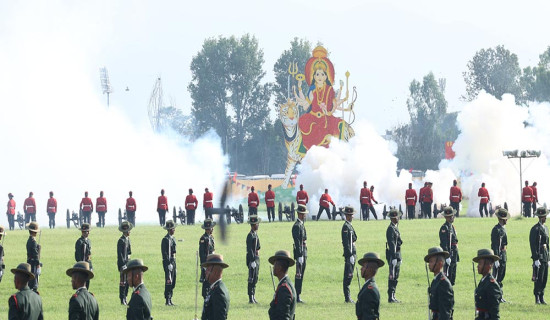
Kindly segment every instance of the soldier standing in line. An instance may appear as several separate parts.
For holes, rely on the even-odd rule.
[[[458,240],[456,230],[453,224],[455,217],[455,210],[449,206],[444,208],[442,215],[446,221],[441,227],[439,231],[440,247],[444,250],[449,252],[450,256],[446,258],[444,269],[444,272],[453,286],[455,283],[457,262],[459,262],[458,244]]]
[[[350,206],[346,206],[344,209],[344,212],[346,219],[342,227],[341,233],[341,237],[343,246],[343,256],[345,260],[344,268],[343,283],[343,291],[346,303],[356,303],[351,299],[350,294],[349,286],[353,278],[354,269],[356,257],[356,248],[355,243],[357,240],[357,236],[352,225],[353,215],[355,212],[354,208]]]
[[[319,210],[317,216],[315,220],[319,220],[322,213],[324,211],[326,212],[329,219],[330,221],[331,217],[331,214],[329,208],[329,203],[330,205],[331,203],[334,208],[335,204],[328,193],[328,189],[325,189],[324,193],[321,197],[319,203]]]
[[[201,268],[205,270],[206,283],[212,283],[208,291],[208,295],[205,297],[201,319],[202,320],[223,320],[227,319],[228,311],[229,311],[230,299],[229,291],[222,280],[223,269],[230,267],[223,260],[223,256],[218,254],[209,254],[205,262],[201,264]]]
[[[189,188],[189,193],[186,197],[185,202],[185,206],[187,213],[187,225],[194,225],[195,221],[195,213],[198,206],[198,201],[196,197],[193,193],[193,189]]]
[[[203,264],[207,261],[208,256],[214,253],[215,249],[215,244],[213,234],[213,229],[217,222],[214,222],[210,219],[205,219],[201,228],[205,229],[205,233],[201,236],[199,243],[199,253],[200,263]],[[206,268],[201,266],[201,271],[200,282],[202,282],[202,296],[204,300],[207,295],[207,291],[210,286],[210,282],[209,284],[206,277]]]
[[[358,261],[358,264],[361,265],[361,277],[365,279],[365,282],[358,294],[356,308],[356,315],[358,320],[378,319],[379,317],[380,294],[374,278],[379,268],[386,264],[380,258],[378,253],[371,252],[364,254],[363,258]]]
[[[255,296],[255,289],[258,279],[260,259],[259,256],[259,252],[261,247],[259,238],[257,232],[261,219],[256,215],[250,215],[248,222],[251,226],[251,230],[247,236],[246,241],[246,264],[248,267],[249,272],[248,281],[248,289],[249,303],[257,303]]]
[[[290,256],[290,252],[284,250],[280,250],[267,260],[273,265],[273,274],[280,280],[276,288],[273,300],[271,301],[268,313],[270,319],[274,320],[281,319],[295,319],[296,299],[296,292],[294,287],[287,274],[289,267],[293,266],[295,262]]]
[[[257,215],[257,208],[259,204],[259,198],[257,193],[253,191],[255,190],[254,186],[252,186],[251,189],[251,191],[248,195],[248,214],[249,216],[253,215]]]
[[[388,215],[390,218],[391,222],[387,229],[386,236],[386,257],[389,266],[388,289],[388,303],[399,303],[400,301],[395,298],[395,293],[398,282],[402,257],[401,252],[401,246],[403,242],[400,236],[398,225],[401,214],[396,208],[392,208]]]
[[[478,285],[475,291],[476,320],[487,319],[499,319],[499,306],[502,295],[501,289],[491,274],[491,270],[493,267],[494,262],[499,260],[499,257],[495,255],[491,249],[480,249],[477,253],[477,257],[472,258],[474,262],[478,263],[478,273],[483,276]]]
[[[365,221],[369,220],[369,207],[370,199],[371,197],[369,188],[367,186],[367,181],[363,181],[363,188],[361,188],[360,193],[360,197],[361,215],[363,220]]]
[[[26,245],[27,253],[27,263],[30,264],[34,276],[29,282],[29,286],[33,291],[38,292],[39,278],[41,271],[41,264],[40,260],[41,246],[36,240],[37,233],[40,232],[38,223],[33,221],[28,224],[27,228],[29,232],[29,238]]]
[[[377,216],[376,211],[372,203],[373,202],[377,204],[378,204],[378,202],[374,197],[374,188],[373,184],[370,188],[370,192],[369,207],[370,212],[375,218],[377,221]]]
[[[80,207],[80,209],[82,213],[83,218],[83,222],[91,224],[91,215],[93,211],[93,205],[92,201],[88,196],[88,192],[86,191],[84,195],[86,196],[81,200]]]
[[[450,206],[456,211],[456,215],[457,219],[459,217],[460,203],[462,200],[462,195],[461,190],[457,185],[457,180],[453,180],[453,185],[450,189],[450,194],[449,198],[450,202]]]
[[[268,190],[265,194],[265,199],[264,199],[266,204],[268,217],[269,222],[274,221],[275,221],[275,194],[273,190],[272,192],[272,186],[270,183],[268,186]]]
[[[538,198],[537,183],[538,182],[533,182],[531,186],[532,192],[533,190],[532,208],[533,212],[536,212],[538,202],[539,202]]]
[[[424,258],[425,263],[428,263],[429,270],[435,275],[428,290],[429,298],[430,319],[435,320],[450,320],[453,318],[454,308],[454,292],[452,284],[444,274],[443,272],[443,268],[445,261],[449,256],[449,252],[445,251],[440,247],[433,247],[428,250],[428,254]]]
[[[117,264],[120,274],[119,293],[119,297],[122,305],[127,305],[126,297],[127,297],[129,285],[124,274],[124,270],[126,269],[126,265],[130,258],[131,254],[130,232],[133,227],[131,223],[127,221],[123,221],[118,229],[122,232],[122,234],[117,243]]]
[[[100,227],[104,227],[105,225],[105,215],[107,211],[107,201],[105,197],[104,196],[104,192],[100,190],[100,195],[96,200],[96,211],[98,215],[98,226]]]
[[[165,305],[170,306],[174,306],[172,301],[173,291],[176,285],[177,276],[176,253],[176,242],[173,236],[175,232],[176,224],[172,220],[168,220],[164,228],[167,232],[166,236],[162,238],[161,245],[162,263],[164,271],[165,277],[165,289],[164,294],[165,300]]]
[[[529,239],[531,252],[531,257],[533,260],[533,275],[532,279],[534,283],[534,293],[536,300],[536,304],[547,304],[544,298],[544,291],[546,286],[548,275],[548,269],[550,264],[549,259],[549,229],[545,224],[548,211],[545,207],[539,207],[535,213],[539,220],[540,221],[531,228]]]
[[[151,312],[152,308],[152,303],[150,294],[144,285],[143,278],[144,272],[148,271],[148,267],[144,265],[143,260],[139,259],[129,260],[124,271],[128,284],[133,287],[133,291],[128,307],[126,315],[126,319],[152,320]]]
[[[167,201],[167,197],[164,195],[165,193],[164,189],[161,189],[161,194],[158,198],[157,203],[157,212],[159,216],[159,222],[161,227],[164,227],[165,223],[165,219],[166,213],[169,209]]]
[[[26,263],[21,263],[15,268],[11,269],[11,271],[14,275],[14,284],[18,292],[9,297],[8,305],[9,303],[8,319],[43,320],[43,314],[42,301],[40,295],[29,288],[29,281],[34,280],[34,275],[31,271],[31,266]]]
[[[4,259],[4,255],[3,240],[2,240],[5,236],[5,231],[4,227],[0,225],[0,281],[1,283],[4,272],[5,268]]]
[[[135,213],[137,209],[136,201],[133,197],[133,192],[129,190],[129,198],[126,199],[126,210],[128,221],[133,225],[135,225]]]
[[[483,217],[483,211],[485,212],[485,216],[488,217],[487,203],[490,201],[489,191],[485,188],[485,183],[482,183],[481,188],[479,188],[478,195],[480,198],[479,212],[481,217]]]
[[[57,210],[57,202],[55,198],[53,197],[54,195],[53,191],[49,191],[49,198],[47,202],[47,212],[49,219],[49,228],[51,229],[55,228],[55,217]]]
[[[407,208],[407,218],[410,219],[414,219],[415,217],[415,208],[417,200],[417,195],[416,191],[412,187],[412,183],[409,183],[408,188],[406,191],[405,197]]]
[[[307,206],[307,204],[309,201],[309,199],[307,191],[303,190],[303,184],[300,184],[299,188],[301,189],[297,192],[296,199],[296,201],[298,205],[302,205]]]
[[[499,256],[500,260],[495,262],[492,272],[493,276],[497,281],[502,291],[503,284],[502,283],[506,273],[506,268],[507,256],[506,252],[507,246],[507,236],[506,227],[507,221],[510,217],[510,215],[506,209],[501,208],[496,211],[496,215],[498,219],[498,223],[493,228],[491,234],[491,248],[494,252],[495,255]],[[506,302],[502,296],[500,303]]]
[[[7,210],[6,212],[8,220],[9,228],[9,230],[14,230],[14,219],[15,213],[16,203],[13,199],[14,195],[11,193],[8,194],[9,200],[7,204]]]
[[[427,218],[431,219],[432,217],[432,213],[433,193],[432,187],[433,183],[431,182],[427,182],[427,186],[424,190],[424,194],[425,212],[425,218]]]
[[[425,190],[427,189],[428,183],[429,182],[425,182],[423,187],[419,189],[419,194],[418,194],[421,210],[419,217],[420,218],[424,218],[427,216],[426,209],[426,203],[424,202],[425,194]]]
[[[91,242],[88,237],[90,232],[90,225],[87,223],[83,223],[79,229],[81,232],[81,237],[76,241],[75,246],[75,262],[79,262],[83,261],[88,263],[89,269],[93,271],[91,259]],[[89,289],[89,278],[85,284],[87,289]]]
[[[525,183],[525,187],[522,190],[522,199],[524,215],[526,217],[531,217],[531,209],[534,197],[532,188],[528,185],[528,181],[526,179]]]
[[[88,263],[84,261],[81,261],[76,263],[73,267],[67,270],[66,273],[71,279],[72,288],[77,291],[72,296],[69,303],[69,319],[98,320],[99,318],[99,309],[97,301],[93,294],[88,291],[86,284],[95,276]]]
[[[296,261],[296,266],[295,281],[297,296],[297,302],[302,303],[304,302],[300,297],[302,290],[302,284],[307,262],[307,235],[304,223],[308,212],[306,206],[302,205],[298,205],[297,209],[297,213],[298,217],[295,223],[292,228],[293,243],[294,249],[294,258]]]
[[[25,216],[25,223],[29,223],[31,221],[36,221],[36,205],[35,200],[33,197],[33,192],[29,192],[29,198],[25,199],[23,207]]]
[[[210,211],[211,208],[213,208],[213,193],[208,191],[210,190],[207,188],[205,188],[205,192],[203,196],[203,206],[205,213],[205,219],[212,219],[212,214]]]

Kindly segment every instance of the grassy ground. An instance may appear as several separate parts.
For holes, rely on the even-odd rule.
[[[345,304],[342,292],[343,261],[340,234],[342,221],[307,221],[309,256],[302,297],[307,302],[297,307],[297,319],[354,319],[354,305]],[[137,226],[131,234],[133,258],[142,258],[150,268],[145,275],[145,282],[153,297],[153,316],[157,319],[192,319],[194,315],[195,254],[202,229],[197,225],[178,227],[175,237],[184,241],[178,243],[178,277],[174,300],[175,307],[164,307],[163,290],[164,278],[161,265],[160,242],[166,231],[157,226]],[[245,241],[249,225],[230,224],[228,244],[216,243],[216,252],[223,254],[230,267],[224,271],[224,279],[231,295],[230,319],[268,319],[267,311],[273,295],[268,258],[278,249],[292,249],[291,223],[261,223],[259,232],[262,245],[260,275],[257,291],[258,305],[249,305],[246,291],[247,270],[245,266]],[[386,299],[388,268],[379,269],[377,281],[382,296],[381,319],[425,319],[427,315],[426,277],[423,258],[429,247],[438,245],[438,231],[443,219],[403,221],[399,224],[403,240],[403,264],[396,295],[402,304],[388,304]],[[508,223],[508,268],[504,289],[505,298],[510,302],[501,306],[501,319],[548,319],[549,306],[536,306],[532,295],[531,266],[528,238],[529,230],[536,220],[516,218]],[[67,317],[68,300],[73,292],[65,270],[74,264],[74,244],[79,235],[79,230],[59,228],[54,230],[44,229],[42,235],[44,265],[40,288],[46,319],[63,319]],[[99,300],[101,319],[125,319],[125,308],[118,303],[118,273],[116,267],[116,242],[120,234],[114,226],[103,229],[93,229],[91,233],[95,277],[91,283],[91,290]],[[472,260],[478,248],[489,247],[490,232],[497,219],[459,218],[455,223],[458,234],[461,261],[458,265],[455,293],[455,319],[472,319],[474,312]],[[6,253],[5,261],[8,271],[0,285],[0,319],[7,318],[7,300],[14,291],[10,269],[25,260],[26,231],[9,232],[4,245]],[[358,236],[357,248],[360,255],[368,251],[375,251],[383,255],[388,220],[363,222],[355,220],[354,226]],[[356,297],[359,288],[354,277],[351,288],[352,296]],[[199,317],[203,306],[199,299]],[[294,269],[289,275],[294,278]]]

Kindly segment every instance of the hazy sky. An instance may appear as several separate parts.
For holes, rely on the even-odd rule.
[[[0,39],[20,34],[18,29],[37,30],[54,40],[43,45],[55,47],[56,41],[67,42],[86,57],[90,80],[100,94],[98,67],[107,65],[114,90],[111,104],[128,112],[135,121],[143,121],[150,93],[157,75],[162,75],[166,100],[175,102],[185,113],[189,113],[191,102],[187,87],[191,79],[189,68],[192,57],[200,50],[204,39],[211,37],[251,34],[257,37],[265,58],[266,81],[273,81],[273,65],[294,37],[304,38],[315,44],[320,41],[329,48],[338,79],[343,79],[346,70],[351,71],[350,86],[357,86],[358,94],[356,109],[359,117],[370,119],[379,132],[408,119],[405,103],[411,79],[419,79],[432,70],[437,77],[447,78],[446,96],[451,110],[459,110],[463,105],[459,98],[466,92],[462,75],[468,61],[477,50],[501,44],[518,55],[521,67],[537,64],[538,57],[550,44],[548,39],[550,3],[546,1],[358,1],[351,0],[333,1],[320,0],[269,1],[229,1],[95,1],[76,4],[72,1],[40,1],[15,3],[4,1],[0,4]],[[131,91],[124,91],[127,85]]]

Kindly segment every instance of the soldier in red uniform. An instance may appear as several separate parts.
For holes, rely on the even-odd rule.
[[[259,198],[257,194],[257,193],[254,192],[254,186],[251,187],[251,191],[248,195],[248,208],[249,208],[248,213],[249,217],[251,215],[257,215],[257,208],[259,204]]]
[[[525,186],[522,191],[522,199],[523,207],[524,217],[531,217],[531,209],[533,202],[534,198],[533,189],[528,185],[528,181],[525,181]]]
[[[478,195],[480,198],[479,212],[481,217],[483,217],[483,211],[485,212],[485,216],[488,217],[487,203],[490,201],[489,191],[485,188],[485,183],[482,183],[481,188],[479,188]]]
[[[29,192],[29,196],[26,200],[25,198],[23,209],[24,209],[25,219],[25,223],[29,223],[32,219],[32,221],[36,221],[36,205],[35,200],[33,197],[33,192]]]
[[[331,219],[331,214],[329,208],[329,204],[333,204],[332,205],[334,208],[335,204],[328,193],[328,189],[325,189],[324,194],[321,196],[319,204],[319,210],[316,219],[318,221],[323,211],[326,211],[328,218]]]
[[[270,183],[268,186],[268,190],[265,194],[265,201],[267,209],[268,219],[270,223],[272,219],[274,222],[275,220],[275,195],[274,191],[271,190],[272,186]]]
[[[127,218],[130,223],[135,226],[135,213],[137,209],[136,201],[133,197],[133,192],[129,190],[129,198],[127,198],[126,203],[126,208]]]
[[[13,199],[13,194],[11,193],[8,194],[9,200],[7,204],[7,210],[6,212],[8,220],[9,226],[9,230],[14,230],[14,219],[16,203],[15,202]]]
[[[104,192],[100,190],[100,195],[96,200],[96,211],[98,215],[99,220],[97,226],[100,227],[104,227],[105,225],[105,214],[107,211],[107,201],[105,197],[104,196]]]
[[[536,212],[538,201],[539,203],[538,199],[537,186],[537,182],[533,182],[531,188],[533,191],[533,195],[532,208],[533,212]]]
[[[303,184],[301,184],[299,188],[301,189],[297,192],[296,199],[296,201],[298,205],[302,205],[306,206],[309,201],[309,198],[307,193],[304,189],[303,191]]]
[[[93,211],[93,205],[92,200],[88,197],[88,193],[86,190],[85,195],[85,196],[86,197],[82,198],[80,205],[80,209],[82,213],[83,219],[83,223],[86,223],[91,224],[91,214]]]
[[[367,182],[365,180],[363,183],[363,188],[361,188],[360,193],[360,200],[361,214],[360,216],[364,221],[369,220],[369,213],[368,215],[371,199],[371,195],[370,190],[367,186]]]
[[[54,195],[53,191],[49,191],[49,198],[47,202],[47,212],[49,219],[49,228],[51,229],[55,228],[55,217],[57,210],[57,202],[55,198],[53,197]]]
[[[190,187],[189,192],[189,193],[186,197],[185,202],[185,206],[187,213],[187,224],[190,225],[194,225],[195,221],[195,213],[198,206],[198,201],[196,197],[193,193],[193,191]]]
[[[427,184],[425,188],[424,187],[423,198],[424,210],[425,218],[430,218],[431,220],[432,214],[433,193],[432,186],[432,182],[427,182]]]
[[[205,188],[205,192],[203,196],[203,207],[205,211],[205,219],[212,219],[212,214],[210,211],[211,208],[213,208],[213,193],[208,191],[210,190],[207,188]]]
[[[426,206],[424,202],[424,198],[426,187],[427,189],[428,182],[424,182],[424,187],[420,188],[418,195],[419,200],[421,209],[420,216],[418,217],[422,218],[426,217]]]
[[[456,216],[458,219],[460,210],[460,203],[462,200],[462,195],[461,190],[457,185],[457,180],[453,180],[453,185],[450,189],[450,194],[449,198],[450,202],[450,206],[456,211]]]
[[[409,183],[408,188],[406,191],[405,197],[407,208],[407,213],[408,219],[414,219],[415,217],[415,208],[417,201],[418,200],[416,191],[412,187],[412,183]]]
[[[165,216],[168,209],[167,197],[164,194],[165,192],[163,188],[161,191],[161,196],[158,197],[157,206],[157,210],[159,217],[159,222],[161,227],[163,227],[165,223]]]
[[[373,202],[377,204],[378,204],[378,202],[374,197],[374,187],[372,184],[370,188],[370,192],[369,207],[370,213],[372,213],[372,214],[375,218],[377,221],[377,215],[374,207],[372,203]]]

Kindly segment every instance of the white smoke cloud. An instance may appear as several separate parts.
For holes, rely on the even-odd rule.
[[[98,72],[101,62],[95,59],[95,48],[101,47],[99,27],[88,9],[96,10],[100,9],[63,7],[58,2],[39,8],[13,8],[13,12],[26,12],[15,19],[6,18],[0,38],[3,47],[0,53],[0,145],[3,149],[0,161],[2,172],[0,191],[7,203],[7,192],[13,192],[17,205],[17,211],[23,211],[22,205],[29,192],[33,190],[38,208],[38,220],[41,225],[47,225],[46,204],[49,190],[54,191],[58,204],[57,225],[64,225],[66,209],[77,210],[84,191],[88,191],[94,202],[102,189],[108,201],[107,223],[116,223],[118,208],[124,208],[129,189],[133,191],[138,205],[136,216],[137,223],[157,221],[156,200],[162,187],[166,190],[169,206],[182,206],[188,189],[192,186],[201,204],[204,187],[209,187],[218,197],[226,172],[227,159],[223,155],[218,137],[211,133],[193,143],[180,141],[155,134],[147,127],[135,127],[120,110],[117,105],[105,106],[104,97],[98,96],[97,89],[99,85]],[[2,213],[0,220],[6,226],[6,216]],[[197,210],[200,218],[203,210]],[[95,212],[93,222],[98,221]]]

